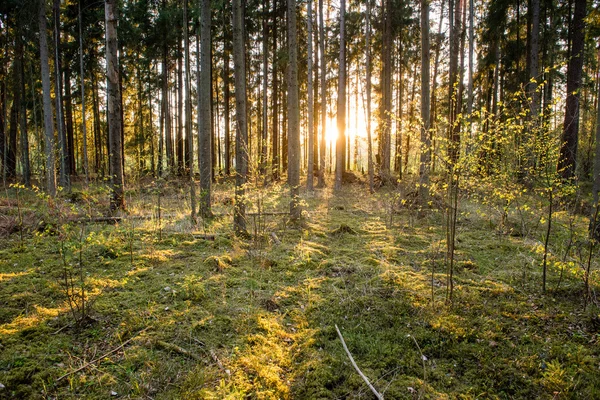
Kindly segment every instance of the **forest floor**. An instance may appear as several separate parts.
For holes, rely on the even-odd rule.
[[[453,299],[447,303],[444,214],[435,208],[420,218],[410,206],[410,191],[381,190],[370,196],[363,186],[349,184],[339,195],[326,188],[303,194],[307,222],[301,230],[286,226],[287,189],[277,186],[248,192],[248,229],[253,238],[234,238],[231,231],[232,185],[225,183],[214,185],[214,219],[193,225],[188,218],[189,200],[184,183],[165,185],[161,190],[161,227],[157,220],[158,183],[148,181],[127,192],[129,217],[115,223],[84,223],[80,216],[99,213],[107,207],[107,191],[100,186],[68,196],[69,202],[49,200],[24,189],[8,189],[0,207],[0,318],[0,398],[311,399],[370,399],[375,397],[351,365],[335,329],[337,324],[358,366],[386,399],[566,398],[600,399],[600,315],[595,301],[584,308],[583,266],[587,265],[586,218],[557,211],[550,244],[548,292],[541,291],[545,207],[542,199],[533,197],[507,210],[486,199],[485,189],[466,190],[460,198]],[[593,257],[592,289],[598,290],[598,257]],[[80,313],[82,283],[86,301],[85,313]]]

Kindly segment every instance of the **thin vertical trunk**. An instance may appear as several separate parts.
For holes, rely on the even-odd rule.
[[[31,187],[31,170],[29,156],[29,142],[27,128],[26,88],[25,85],[25,67],[23,51],[20,51],[20,87],[21,95],[25,98],[21,101],[20,108],[20,125],[21,147],[21,155],[23,179],[23,183],[27,188]],[[22,47],[22,41],[20,41]]]
[[[346,106],[346,65],[345,42],[345,0],[340,0],[340,35],[339,58],[338,87],[337,114],[337,125],[338,131],[336,143],[336,158],[335,181],[334,190],[340,190],[342,186],[342,180],[345,167],[345,152]]]
[[[272,25],[272,35],[273,41],[272,45],[273,51],[273,58],[272,79],[273,83],[272,98],[272,125],[273,129],[272,134],[272,176],[275,181],[280,179],[280,163],[279,122],[279,103],[278,99],[279,95],[278,80],[278,67],[277,40],[278,36],[277,29],[277,20],[278,0],[273,0]]]
[[[76,175],[75,151],[73,122],[71,80],[71,71],[68,63],[64,73],[65,80],[64,81],[64,88],[65,94],[64,98],[65,118],[65,130],[67,142],[68,169],[70,174]]]
[[[540,8],[540,0],[531,0],[531,27],[529,43],[530,43],[529,50],[529,81],[527,85],[530,104],[531,119],[536,122],[539,112],[539,100],[538,81],[539,67],[539,40]]]
[[[178,37],[177,76],[177,120],[176,143],[177,171],[179,175],[183,175],[185,167],[185,148],[184,150],[185,145],[183,133],[183,65],[183,54],[181,33],[182,35],[183,26],[180,25],[180,34]]]
[[[452,14],[450,19],[452,23],[450,31],[450,55],[449,78],[449,92],[448,96],[450,105],[449,110],[449,134],[448,154],[451,165],[454,165],[458,159],[460,148],[460,126],[457,122],[458,113],[460,112],[459,89],[460,84],[459,79],[459,63],[462,13],[462,2],[465,0],[452,0],[450,9]]]
[[[201,0],[200,31],[200,54],[199,107],[199,133],[199,146],[200,158],[199,162],[200,172],[200,213],[204,219],[211,216],[212,153],[211,95],[209,95],[211,91],[212,85],[211,79],[212,75],[211,66],[211,17],[210,0]]]
[[[297,55],[298,51],[297,38],[296,7],[296,0],[287,0],[287,19],[289,64],[288,79],[288,93],[287,98],[288,120],[288,145],[287,149],[288,153],[288,183],[290,187],[291,200],[290,203],[290,219],[292,223],[298,223],[301,218],[301,209],[299,193],[300,163],[299,95],[298,80],[298,64]],[[342,8],[344,1],[346,0],[342,0]]]
[[[123,163],[122,152],[121,132],[122,128],[119,76],[118,43],[117,40],[117,0],[105,0],[106,38],[107,89],[108,101],[107,114],[109,133],[109,140],[110,148],[109,157],[111,181],[111,194],[110,207],[112,211],[125,208],[124,193]]]
[[[313,30],[312,9],[313,5],[312,0],[308,0],[307,7],[307,75],[308,113],[308,123],[307,127],[308,135],[308,149],[307,172],[307,189],[311,192],[314,188],[314,104],[313,81]]]
[[[366,99],[367,129],[368,163],[369,189],[370,193],[374,193],[374,169],[372,143],[371,120],[372,120],[371,113],[371,101],[372,103],[371,94],[372,85],[371,78],[372,71],[371,48],[371,1],[367,0],[366,34],[365,38],[366,44],[365,43],[366,51],[366,93],[367,101]]]
[[[190,43],[189,38],[188,15],[188,0],[183,0],[184,4],[183,29],[184,31],[184,53],[185,75],[184,79],[185,89],[185,120],[186,148],[186,166],[188,171],[190,183],[191,220],[195,222],[196,216],[196,192],[194,176],[194,153],[192,125],[192,109],[190,87],[190,55],[189,51]]]
[[[237,123],[236,132],[236,143],[235,147],[236,169],[235,201],[234,220],[234,231],[239,235],[246,235],[245,194],[245,190],[244,186],[247,180],[248,164],[247,130],[246,91],[245,50],[243,27],[243,12],[241,0],[233,0],[233,48],[234,68],[236,111],[236,119]]]
[[[81,105],[82,123],[83,157],[83,164],[86,185],[89,183],[89,164],[87,150],[87,135],[86,116],[85,93],[85,88],[83,54],[83,40],[82,27],[81,0],[78,2],[78,17],[79,39],[80,70],[81,92]]]
[[[320,97],[321,107],[321,122],[320,155],[320,164],[318,182],[318,187],[325,187],[326,154],[326,143],[327,121],[327,98],[326,75],[326,69],[327,65],[325,55],[325,29],[323,13],[323,0],[319,0],[319,48],[321,63],[320,89],[321,91]]]
[[[45,0],[39,0],[39,29],[40,51],[41,75],[42,81],[43,103],[44,141],[44,147],[46,162],[46,189],[50,196],[56,197],[56,169],[54,153],[55,149],[54,136],[53,115],[51,103],[51,97],[49,59],[47,39],[47,29],[46,6]]]
[[[382,97],[379,114],[380,123],[379,142],[380,172],[384,181],[389,180],[390,176],[391,152],[391,104],[392,100],[391,91],[392,59],[391,55],[392,51],[392,31],[391,10],[392,4],[391,0],[384,0],[383,11],[384,18],[383,25],[382,62],[381,78],[382,92]]]
[[[468,38],[469,42],[468,65],[468,74],[467,105],[468,133],[470,139],[472,135],[472,120],[474,96],[473,93],[473,84],[474,62],[474,11],[475,13],[474,4],[474,0],[469,0],[469,29]]]
[[[263,0],[262,5],[262,22],[263,26],[262,49],[263,55],[262,64],[262,133],[260,155],[260,174],[263,175],[266,173],[267,157],[268,125],[268,30],[269,0]]]
[[[572,45],[571,46],[571,55],[568,62],[567,75],[567,90],[566,107],[563,131],[561,137],[561,145],[558,169],[563,179],[571,179],[575,177],[577,158],[579,128],[580,96],[579,90],[582,83],[582,74],[584,55],[585,24],[586,6],[586,0],[575,0],[575,6],[572,23],[570,27]]]
[[[230,177],[231,171],[231,144],[230,121],[230,100],[231,96],[230,91],[230,68],[229,64],[230,56],[230,52],[229,39],[227,35],[224,35],[224,61],[223,77],[224,93],[224,144],[225,150],[224,148],[225,175]],[[224,20],[224,25],[226,28],[227,25]],[[225,10],[223,10],[223,14],[225,15]]]
[[[430,125],[430,56],[429,19],[429,5],[428,0],[421,0],[421,119],[422,123],[421,130],[421,141],[419,175],[420,180],[419,185],[419,198],[421,205],[425,205],[429,196],[429,175],[431,160]]]
[[[65,191],[70,191],[70,177],[67,142],[64,126],[62,90],[63,86],[62,79],[60,33],[60,0],[54,0],[53,12],[54,16],[55,66],[55,89],[56,111],[56,115],[59,145],[60,171],[59,182]]]

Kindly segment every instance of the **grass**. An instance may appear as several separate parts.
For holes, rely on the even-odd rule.
[[[217,184],[213,211],[221,216],[194,226],[187,216],[189,203],[184,185],[164,184],[162,240],[156,218],[145,220],[128,219],[114,225],[86,224],[83,244],[79,240],[81,224],[61,224],[78,216],[102,211],[107,208],[105,190],[95,187],[69,202],[52,203],[31,193],[21,193],[29,220],[45,219],[44,230],[28,225],[22,248],[18,231],[13,229],[0,243],[0,375],[0,398],[68,398],[303,399],[373,398],[371,392],[351,366],[333,327],[337,323],[358,365],[386,399],[567,398],[600,398],[600,318],[595,304],[583,309],[582,271],[577,262],[577,248],[584,249],[585,219],[578,216],[574,223],[577,246],[562,263],[569,216],[557,212],[557,227],[552,236],[548,294],[541,293],[541,253],[543,225],[535,221],[542,201],[529,197],[528,236],[510,235],[498,223],[496,208],[469,195],[461,199],[454,302],[446,304],[443,215],[435,210],[418,220],[416,212],[405,208],[389,219],[390,193],[383,190],[371,197],[361,186],[347,186],[339,196],[326,189],[303,195],[307,212],[306,225],[301,231],[286,227],[285,214],[249,220],[249,229],[256,237],[242,241],[231,234],[231,185]],[[68,267],[78,269],[80,247],[87,295],[93,307],[90,321],[76,327],[64,296],[62,250]],[[156,215],[156,189],[149,181],[126,194],[130,214]],[[259,200],[267,212],[287,209],[286,190],[276,187],[263,192],[249,191],[250,210]],[[77,373],[58,379],[133,338],[125,347]],[[518,210],[510,209],[508,222],[519,227],[523,222]],[[597,290],[598,260],[594,260],[592,282]],[[201,239],[198,234],[215,234],[215,241]],[[557,290],[561,268],[565,270]],[[269,237],[273,231],[280,243]]]

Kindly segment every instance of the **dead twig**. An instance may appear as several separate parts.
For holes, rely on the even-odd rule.
[[[150,326],[140,331],[135,335],[121,344],[121,345],[115,348],[99,357],[88,363],[75,370],[68,373],[58,378],[55,382],[58,382],[67,377],[81,371],[86,368],[93,365],[114,353],[120,350],[125,346],[144,332],[151,328]]]
[[[200,357],[186,349],[175,344],[167,342],[160,340],[158,340],[154,343],[158,346],[166,350],[173,351],[193,359],[199,362],[202,361]]]
[[[378,392],[373,386],[368,379],[362,372],[357,365],[352,356],[337,325],[336,323],[335,327],[344,349],[346,352],[353,366],[357,372],[365,382],[374,394],[379,400],[384,400],[383,395]]]

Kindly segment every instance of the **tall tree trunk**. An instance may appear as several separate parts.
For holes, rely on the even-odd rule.
[[[321,122],[320,155],[320,164],[318,182],[318,187],[322,188],[325,187],[326,157],[326,143],[327,121],[327,97],[326,74],[327,63],[325,56],[325,30],[323,10],[323,0],[319,0],[319,49],[321,62],[320,69],[321,67],[320,86],[321,92],[320,96],[321,108]]]
[[[307,189],[311,192],[314,188],[314,103],[313,80],[313,22],[312,9],[313,5],[312,0],[308,0],[307,5],[307,74],[308,114],[308,123],[307,127],[308,135],[308,149],[307,172]]]
[[[21,157],[23,173],[23,184],[27,187],[31,187],[31,170],[29,156],[29,143],[27,127],[26,89],[25,84],[25,63],[22,48],[20,54],[20,87],[21,93],[24,98],[21,102],[20,107],[20,119],[21,153]],[[22,47],[22,42],[19,37],[20,46]]]
[[[297,55],[298,51],[297,38],[296,7],[296,0],[287,0],[287,10],[288,50],[289,60],[287,106],[288,114],[288,144],[287,148],[288,154],[288,183],[290,187],[291,200],[290,205],[290,219],[292,223],[298,223],[301,217],[301,210],[299,194],[300,162],[299,98],[298,75],[298,64]],[[343,5],[345,0],[341,0]]]
[[[81,4],[82,0],[80,0],[78,4],[78,17],[79,39],[80,70],[81,92],[81,103],[82,125],[83,154],[83,164],[86,185],[89,183],[89,164],[87,151],[87,134],[86,117],[85,94],[85,88],[83,54],[83,44],[82,23]]]
[[[76,175],[75,153],[73,120],[72,103],[71,78],[71,70],[67,63],[64,73],[65,78],[64,83],[65,96],[64,97],[65,119],[65,130],[67,142],[67,150],[69,169],[69,174]]]
[[[183,26],[179,24],[180,34],[178,38],[177,75],[177,120],[176,143],[177,167],[177,171],[178,175],[183,175],[185,167],[185,153],[184,149],[185,145],[183,134],[183,62],[182,35]]]
[[[280,180],[280,149],[279,126],[279,97],[278,66],[279,62],[277,48],[278,31],[277,26],[278,0],[273,0],[272,25],[272,35],[273,41],[272,45],[273,51],[273,58],[272,79],[273,83],[272,98],[272,177],[274,181]]]
[[[448,153],[451,165],[454,165],[458,159],[460,148],[460,126],[457,122],[457,118],[460,111],[459,90],[459,66],[458,64],[460,52],[462,5],[463,0],[452,0],[450,8],[451,13],[450,46],[449,85],[449,92],[448,97],[450,106],[448,123],[449,125],[449,136]]]
[[[17,136],[19,121],[19,114],[21,106],[21,88],[19,83],[20,71],[19,60],[20,56],[17,54],[12,66],[12,82],[13,100],[10,113],[9,128],[7,142],[6,153],[5,174],[7,182],[13,182],[16,178],[17,146]]]
[[[536,122],[539,112],[539,100],[538,81],[539,67],[539,37],[540,31],[539,27],[540,23],[540,0],[530,0],[531,10],[530,14],[531,24],[529,43],[529,81],[527,85],[528,91],[528,95],[530,99],[530,105],[531,119]]]
[[[228,36],[224,34],[224,50],[223,54],[224,58],[223,80],[224,90],[224,135],[225,147],[224,151],[225,173],[226,176],[230,176],[231,172],[231,144],[230,121],[230,100],[231,96],[230,91],[230,68],[229,64],[230,56],[230,41]],[[227,29],[227,24],[224,20],[224,30]],[[225,10],[223,10],[224,18],[225,20]]]
[[[46,189],[51,197],[56,197],[56,179],[55,150],[54,136],[53,115],[51,101],[49,58],[47,39],[46,0],[39,0],[39,12],[38,16],[39,20],[40,57],[43,100],[44,144],[44,148],[46,161]]]
[[[345,138],[346,120],[346,66],[345,43],[345,0],[340,0],[340,33],[338,86],[337,113],[337,125],[338,131],[336,143],[336,158],[335,181],[334,190],[340,190],[342,186],[342,180],[345,167],[345,148],[346,142]]]
[[[593,196],[593,202],[596,209],[600,206],[599,201],[600,203],[600,82],[597,82],[597,108],[595,132],[595,155],[594,159],[593,182],[592,194]],[[590,216],[590,226],[591,236],[596,240],[600,240],[600,221],[598,220],[598,216],[594,210]]]
[[[379,142],[380,172],[383,179],[387,181],[390,177],[391,153],[391,106],[392,100],[391,87],[392,65],[392,31],[391,10],[392,4],[391,0],[382,0],[385,2],[383,12],[384,17],[383,28],[381,84],[382,97],[379,114],[380,123],[379,134]]]
[[[56,116],[58,132],[59,147],[60,169],[59,182],[63,189],[68,192],[70,191],[70,176],[67,139],[64,124],[62,91],[63,85],[62,78],[61,55],[60,22],[60,0],[54,0],[53,12],[54,16],[55,66],[55,88],[56,110]]]
[[[419,198],[421,205],[425,205],[427,201],[429,192],[429,175],[431,160],[430,119],[430,60],[429,15],[429,5],[428,0],[421,0],[421,122],[422,120],[419,175],[420,179],[419,186]]]
[[[189,39],[188,12],[188,0],[183,0],[184,6],[183,21],[184,45],[184,55],[185,75],[184,79],[185,95],[185,124],[186,146],[185,145],[186,155],[185,159],[187,171],[189,175],[190,187],[191,219],[193,223],[196,221],[196,192],[194,174],[194,151],[192,125],[192,109],[190,87],[190,55],[189,51],[190,43]]]
[[[266,172],[267,160],[268,123],[268,26],[269,4],[269,0],[263,0],[262,5],[262,22],[263,26],[262,39],[262,50],[263,52],[262,67],[262,136],[260,154],[260,174],[264,176]]]
[[[474,98],[473,89],[474,58],[474,11],[475,13],[474,4],[474,0],[469,0],[469,29],[468,38],[469,42],[468,65],[468,77],[467,100],[467,104],[468,132],[469,137],[471,140],[472,132],[472,127],[473,123],[472,119]]]
[[[211,15],[210,0],[201,0],[200,31],[200,64],[199,95],[199,143],[200,161],[199,159],[200,175],[200,214],[205,218],[211,216],[211,193],[212,171],[212,158],[211,97],[206,94],[211,92],[212,84],[211,79],[212,75],[211,66]]]
[[[575,177],[577,161],[578,136],[579,132],[579,116],[580,108],[579,104],[580,96],[580,89],[582,82],[582,74],[584,55],[585,24],[586,6],[586,0],[575,0],[575,8],[572,23],[570,28],[572,44],[571,49],[571,55],[568,62],[567,77],[567,90],[566,107],[563,131],[561,137],[561,142],[560,156],[558,164],[558,170],[563,179],[571,179]]]
[[[124,193],[124,183],[122,150],[121,133],[122,127],[119,76],[118,44],[117,39],[117,25],[118,21],[117,12],[117,0],[105,0],[106,46],[107,84],[107,98],[108,96],[107,114],[109,134],[109,158],[111,181],[111,192],[110,207],[112,211],[125,208]]]
[[[245,185],[247,180],[248,166],[247,126],[246,97],[246,79],[245,60],[244,25],[242,2],[241,0],[233,0],[233,48],[234,70],[237,128],[236,126],[236,144],[235,148],[236,170],[235,200],[234,221],[234,231],[239,235],[246,235],[245,195]]]
[[[371,95],[372,83],[371,79],[372,71],[371,48],[371,1],[369,0],[367,2],[366,33],[365,37],[366,57],[366,106],[367,122],[366,120],[368,155],[367,153],[368,161],[369,189],[370,193],[374,193],[374,166],[373,159],[371,121],[372,120],[371,111],[371,101],[372,103]]]

